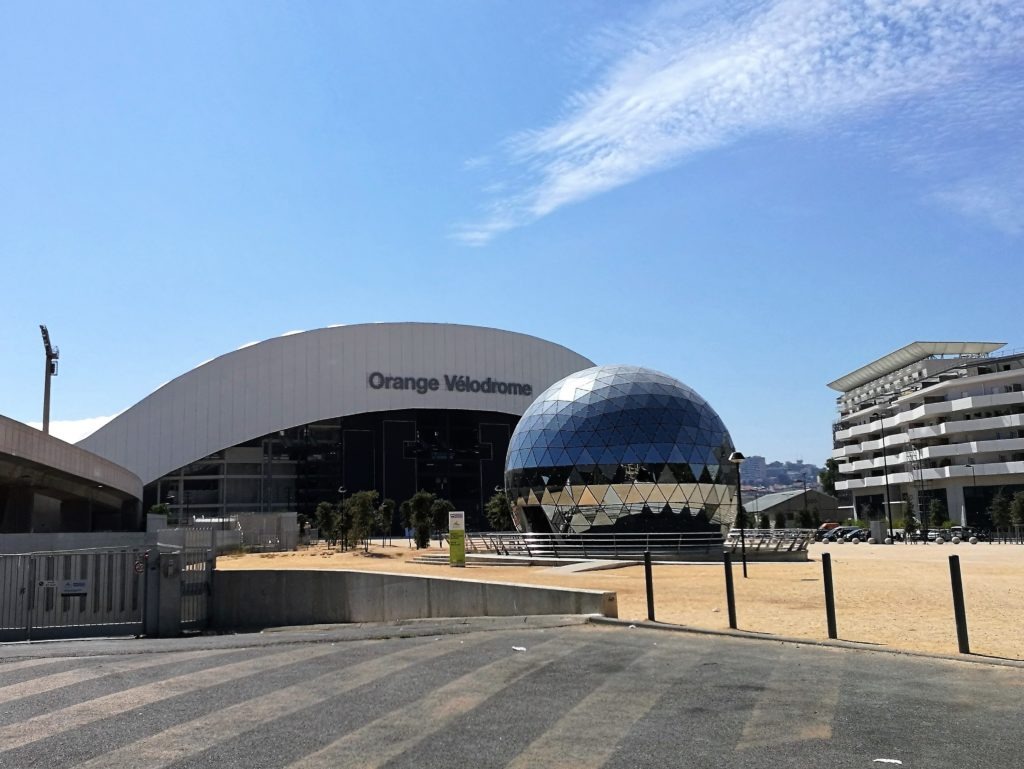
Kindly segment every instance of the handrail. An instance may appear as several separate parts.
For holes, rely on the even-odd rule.
[[[554,534],[548,533],[489,532],[467,534],[467,540],[472,541],[474,551],[485,546],[491,552],[503,555],[525,555],[529,557],[583,558],[587,559],[625,557],[638,557],[646,550],[659,555],[674,555],[699,552],[708,553],[723,548],[723,537],[717,533],[640,533],[632,534],[614,533]]]

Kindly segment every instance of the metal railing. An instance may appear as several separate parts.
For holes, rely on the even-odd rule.
[[[553,534],[505,532],[467,533],[466,544],[467,552],[538,557],[595,559],[642,558],[646,550],[656,557],[718,554],[722,553],[723,539],[719,533],[614,533]]]
[[[739,529],[732,529],[726,537],[724,543],[725,549],[729,552],[735,552],[743,546],[749,551],[758,552],[798,552],[807,550],[808,546],[815,541],[815,529],[744,529],[742,539]]]

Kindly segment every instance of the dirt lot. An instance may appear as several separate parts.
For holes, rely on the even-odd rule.
[[[954,545],[831,545],[839,638],[877,644],[901,649],[956,653],[957,645],[950,588],[948,555],[960,555],[972,653],[1024,660],[1024,545]],[[288,553],[219,557],[218,569],[261,568],[360,569],[616,591],[621,619],[646,618],[643,566],[635,565],[600,571],[568,573],[557,568],[510,566],[470,566],[458,570],[442,565],[414,564],[410,559],[418,554],[403,540],[386,547],[374,545],[367,556],[360,551],[343,553],[317,549]],[[738,625],[743,630],[811,638],[827,638],[822,584],[821,555],[825,546],[814,545],[807,563],[749,563],[749,579],[743,580],[738,562],[735,567]],[[653,571],[657,620],[700,628],[721,629],[728,628],[722,565],[655,564]],[[441,552],[435,546],[426,553]]]

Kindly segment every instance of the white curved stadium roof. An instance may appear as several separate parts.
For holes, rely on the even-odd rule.
[[[473,326],[425,323],[378,323],[331,327],[281,336],[238,349],[209,361],[164,385],[77,444],[133,471],[145,484],[209,454],[289,427],[351,414],[419,408],[492,411],[520,415],[551,383],[595,363],[560,345],[523,334]]]
[[[919,361],[935,356],[981,356],[1002,348],[1007,343],[977,342],[918,342],[911,343],[826,385],[840,392],[846,392]]]

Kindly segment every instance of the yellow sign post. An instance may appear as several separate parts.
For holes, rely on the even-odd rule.
[[[449,514],[449,544],[450,566],[455,567],[465,567],[465,515],[463,511],[451,511]]]

